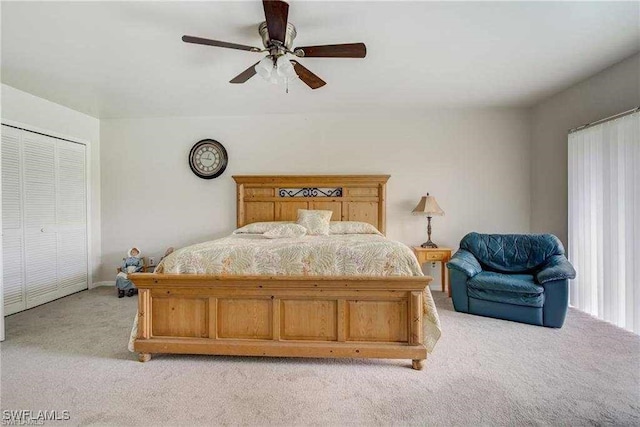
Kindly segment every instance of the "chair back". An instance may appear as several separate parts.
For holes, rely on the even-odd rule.
[[[459,247],[472,253],[486,270],[508,273],[532,273],[552,255],[564,255],[564,248],[560,240],[552,234],[483,234],[472,232],[463,237]]]

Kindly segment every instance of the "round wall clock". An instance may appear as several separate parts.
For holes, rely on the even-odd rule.
[[[205,139],[196,143],[192,148],[189,155],[189,165],[194,174],[203,179],[212,179],[221,175],[226,168],[228,161],[228,156],[226,150],[222,144],[212,139]]]

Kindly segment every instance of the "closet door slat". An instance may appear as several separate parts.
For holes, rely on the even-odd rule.
[[[1,164],[2,170],[2,230],[22,229],[21,185],[20,131],[6,126],[2,126],[2,160]]]
[[[8,315],[26,309],[25,294],[24,265],[23,253],[24,249],[22,218],[22,176],[20,148],[21,130],[2,125],[1,157],[2,177],[2,250],[3,265],[2,274],[4,305],[4,314]]]
[[[22,140],[23,146],[24,207],[25,229],[25,261],[27,309],[58,297],[57,260],[56,199],[56,139],[42,135],[29,132],[24,132]]]
[[[55,225],[56,221],[55,213],[56,209],[55,144],[56,139],[24,131],[23,142],[24,195],[25,224],[26,228],[36,227],[41,228],[47,225]]]
[[[84,230],[68,230],[63,232],[58,233],[58,250],[57,265],[60,296],[67,295],[87,288],[87,256],[86,249],[87,243],[86,238],[86,234]]]
[[[57,298],[58,283],[57,282],[57,267],[56,263],[57,259],[57,241],[55,233],[39,233],[28,231],[25,237],[26,271],[27,295],[27,309],[36,306]]]
[[[2,240],[3,262],[3,276],[4,314],[7,315],[24,310],[26,308],[25,297],[24,265],[23,258],[23,238],[22,233],[16,233],[14,229],[9,232],[4,232]]]
[[[87,288],[87,261],[86,210],[86,183],[85,146],[58,140],[57,147],[57,166],[56,174],[58,178],[57,216],[58,256],[57,263],[59,287],[59,297]]]
[[[64,141],[59,141],[57,147],[58,159],[57,163],[58,191],[57,220],[58,225],[72,225],[85,227],[86,221],[86,191],[85,148],[83,145],[75,144]]]

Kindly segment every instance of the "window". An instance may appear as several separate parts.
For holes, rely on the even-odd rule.
[[[569,258],[577,270],[577,276],[571,285],[570,296],[571,305],[604,320],[640,334],[640,111],[571,133],[568,138],[569,200],[568,212],[569,220]]]

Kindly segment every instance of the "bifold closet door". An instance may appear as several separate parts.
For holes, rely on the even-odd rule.
[[[56,166],[57,186],[57,208],[56,212],[57,222],[57,258],[58,298],[87,288],[88,281],[87,270],[88,256],[87,258],[86,189],[85,146],[58,140],[57,145],[57,162]]]
[[[22,213],[22,166],[20,141],[21,133],[18,129],[2,126],[2,142],[1,146],[2,168],[2,241],[3,263],[4,315],[8,315],[26,309],[26,302],[23,253],[24,249]]]
[[[2,125],[2,220],[3,276],[5,316],[88,288],[87,264],[88,260],[87,244],[86,175],[85,146],[67,141]]]
[[[54,299],[58,297],[57,258],[56,189],[56,139],[42,135],[23,131],[22,142],[24,192],[25,256],[26,302],[28,308],[35,306]]]

